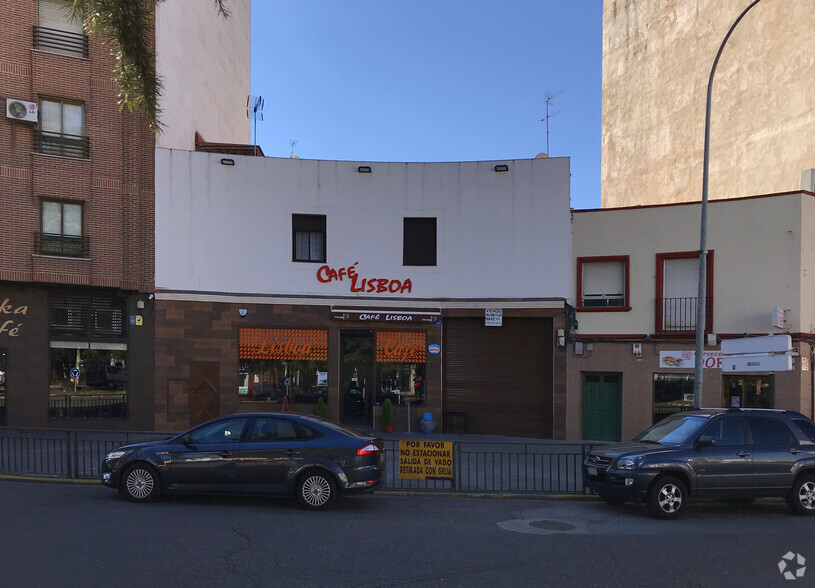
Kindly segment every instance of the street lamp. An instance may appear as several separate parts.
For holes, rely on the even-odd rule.
[[[697,298],[696,339],[694,382],[694,408],[702,408],[702,385],[704,362],[704,344],[706,312],[706,284],[707,254],[706,243],[709,165],[710,119],[711,100],[714,74],[720,57],[727,42],[735,28],[746,14],[762,0],[753,0],[742,12],[731,26],[720,46],[712,66],[707,87],[707,95],[705,119],[705,131],[703,165],[703,182],[701,212],[698,285]]]

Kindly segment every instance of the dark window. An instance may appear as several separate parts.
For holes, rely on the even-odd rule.
[[[752,435],[752,441],[754,445],[777,445],[797,443],[789,428],[781,421],[775,418],[761,417],[749,418]]]
[[[326,262],[326,215],[314,215],[292,214],[292,221],[293,246],[292,255],[293,261],[306,262]]]
[[[815,442],[815,424],[804,420],[796,419],[793,421],[796,425],[804,434],[810,441]]]
[[[425,217],[405,217],[404,222],[403,245],[403,266],[437,266],[437,219]]]
[[[670,374],[658,373],[653,375],[654,387],[653,416],[653,423],[656,423],[667,416],[680,411],[691,409],[693,405],[693,396],[694,378],[693,374]]]
[[[241,441],[242,433],[247,421],[245,416],[221,421],[203,426],[190,434],[190,443],[197,444],[224,443],[237,443]]]
[[[743,419],[735,418],[724,418],[712,424],[703,432],[702,436],[710,436],[714,441],[716,446],[739,446],[745,444],[744,424]]]
[[[284,419],[265,417],[257,417],[255,420],[247,440],[249,442],[288,442],[297,440],[298,436],[296,427],[294,423]]]
[[[99,292],[90,294],[77,291],[55,291],[49,295],[49,324],[52,337],[62,337],[98,339],[122,339],[126,337],[125,308],[124,300],[113,294]]]

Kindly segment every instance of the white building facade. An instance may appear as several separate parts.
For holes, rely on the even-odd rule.
[[[306,411],[322,397],[330,416],[348,423],[376,425],[382,403],[389,398],[396,406],[397,431],[416,427],[415,419],[428,411],[442,427],[473,432],[549,437],[565,433],[565,355],[557,340],[564,327],[564,304],[571,291],[569,183],[569,159],[536,159],[493,162],[389,163],[282,159],[158,149],[156,216],[156,332],[157,364],[156,428],[172,428],[231,410],[289,404]]]

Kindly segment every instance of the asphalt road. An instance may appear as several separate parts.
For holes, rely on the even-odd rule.
[[[815,519],[791,515],[782,501],[765,501],[745,507],[716,504],[691,504],[681,519],[674,521],[651,520],[643,506],[610,507],[599,501],[375,495],[345,499],[329,512],[306,512],[287,499],[215,497],[175,497],[150,505],[133,505],[102,486],[0,481],[0,585],[5,587],[96,586],[360,586],[758,586],[815,584],[815,567],[796,580],[784,580],[777,565],[787,552],[799,553],[815,566]],[[786,570],[798,570],[796,560]]]

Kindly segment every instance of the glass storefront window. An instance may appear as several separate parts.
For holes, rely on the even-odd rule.
[[[693,407],[694,374],[665,374],[655,373],[654,380],[653,424],[670,415]]]
[[[327,330],[281,329],[253,329],[240,329],[239,340],[239,401],[261,401],[281,403],[287,398],[289,403],[316,403],[320,397],[327,403],[328,368],[327,353]]]
[[[126,344],[72,344],[52,343],[49,412],[49,418],[128,418],[128,385]]]
[[[403,404],[409,402],[413,405],[425,405],[425,358],[426,338],[424,332],[376,332],[376,355],[377,369],[376,392],[376,404],[381,404],[388,398],[395,404]]]
[[[774,376],[763,375],[729,375],[724,377],[724,406],[728,408],[774,408]]]
[[[0,426],[5,425],[6,421],[6,409],[5,405],[6,395],[6,353],[0,349]]]

